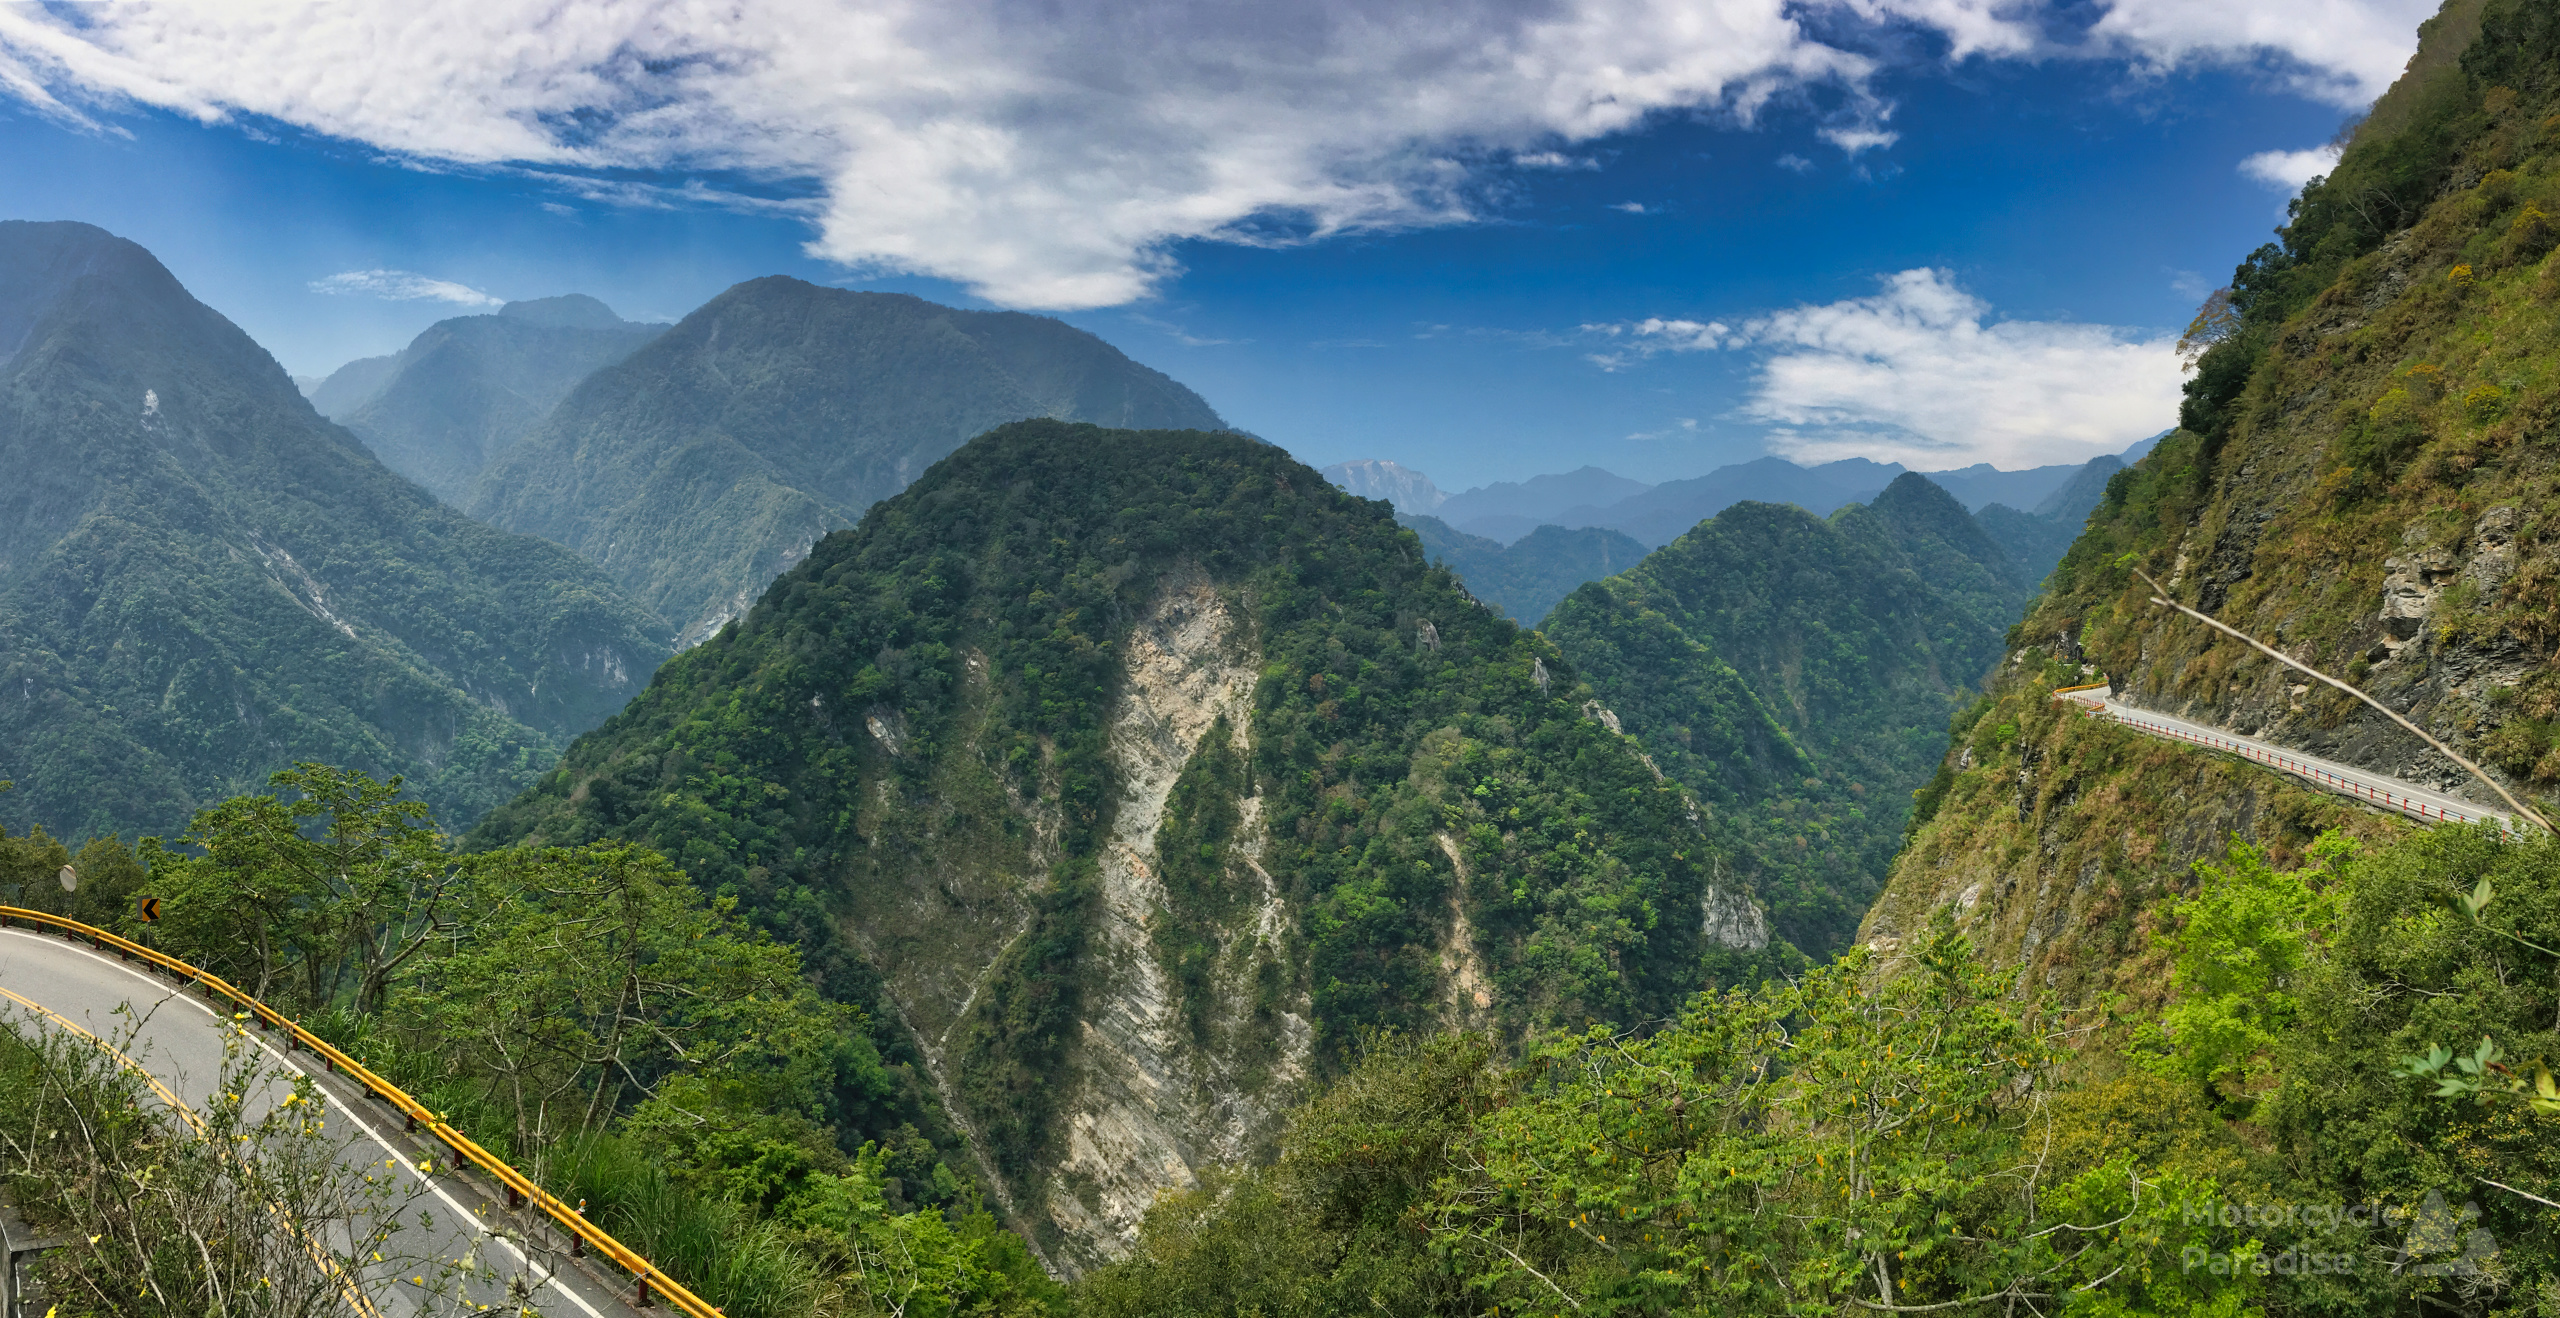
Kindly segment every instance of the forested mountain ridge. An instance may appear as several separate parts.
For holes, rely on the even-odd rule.
[[[679,626],[681,644],[694,644],[746,608],[824,532],[851,524],[968,439],[1004,422],[1037,416],[1135,427],[1220,428],[1219,416],[1193,392],[1062,321],[1019,313],[958,311],[906,295],[845,291],[775,275],[734,286],[630,356],[587,377],[533,431],[482,471],[465,505],[476,517],[569,546],[601,565],[625,589]]]
[[[388,359],[363,359],[335,371],[312,395],[315,407],[356,434],[388,466],[459,507],[486,463],[538,424],[575,385],[599,368],[621,360],[667,327],[624,321],[600,301],[580,294],[508,303],[494,314],[451,318],[427,328],[400,353]]]
[[[1194,1168],[1260,1155],[1287,1107],[1370,1026],[1527,1029],[1659,1016],[1711,977],[1745,974],[1767,946],[1765,921],[1701,834],[1693,797],[1654,773],[1550,645],[1470,601],[1381,505],[1346,495],[1278,450],[1229,433],[1120,431],[1034,420],[977,438],[784,575],[746,616],[672,662],[630,707],[580,742],[534,791],[483,822],[481,845],[644,840],[800,944],[840,998],[877,991],[904,1019],[1014,1221],[1070,1271],[1118,1256],[1159,1191],[1191,1183]]]
[[[314,759],[404,775],[420,795],[460,821],[518,793],[569,738],[620,706],[668,651],[665,629],[574,554],[473,522],[386,469],[344,431],[318,417],[277,363],[235,326],[196,300],[144,249],[86,224],[0,223],[0,469],[0,747],[0,775],[18,786],[0,799],[0,819],[77,836],[175,830],[199,804],[262,787],[269,772]]]
[[[1749,502],[1732,505],[1624,573],[1580,587],[1549,614],[1543,629],[1665,772],[1711,801],[1717,840],[1768,902],[1779,933],[1818,955],[1844,947],[1881,882],[1903,832],[1910,792],[1927,781],[1950,715],[1999,660],[2004,629],[2028,597],[2032,584],[1955,499],[1920,474],[1903,473],[1872,501],[1820,519],[1794,505]]]
[[[1561,599],[1582,583],[1626,569],[1645,557],[1645,547],[1625,534],[1605,528],[1542,526],[1508,545],[1455,530],[1437,517],[1403,513],[1397,520],[1415,531],[1432,560],[1452,568],[1469,591],[1525,626],[1537,626]]]

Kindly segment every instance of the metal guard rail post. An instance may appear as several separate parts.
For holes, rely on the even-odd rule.
[[[692,1318],[724,1318],[723,1314],[502,1160],[495,1157],[412,1098],[328,1042],[212,973],[107,931],[45,912],[0,904],[0,929],[17,922],[57,929],[71,937],[87,939],[96,950],[115,950],[125,961],[138,958],[245,1008],[262,1027],[283,1030],[290,1043],[320,1055],[331,1068],[363,1086],[370,1096],[386,1101],[404,1116],[409,1130],[425,1129],[458,1156],[500,1181],[516,1206],[530,1202],[597,1252],[633,1276],[643,1308],[655,1297],[664,1298]]]

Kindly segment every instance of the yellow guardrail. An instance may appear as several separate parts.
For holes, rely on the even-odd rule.
[[[2049,694],[2056,696],[2060,696],[2076,692],[2098,689],[2111,685],[2106,681],[2097,682],[2057,688]]]
[[[284,1031],[289,1051],[298,1046],[322,1057],[331,1070],[346,1076],[402,1113],[410,1132],[424,1130],[451,1149],[457,1157],[493,1176],[507,1189],[512,1206],[534,1205],[604,1258],[633,1275],[640,1308],[660,1297],[693,1318],[725,1318],[720,1312],[502,1160],[487,1151],[398,1088],[286,1016],[210,972],[107,931],[46,912],[0,905],[0,929],[18,922],[57,930],[128,961],[138,958],[244,1008],[263,1029]]]

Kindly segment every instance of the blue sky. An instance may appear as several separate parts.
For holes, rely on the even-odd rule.
[[[1165,4],[1137,37],[1113,13],[1044,6],[1055,39],[1024,55],[1009,24],[951,25],[896,6],[791,6],[812,30],[849,23],[892,51],[796,66],[794,31],[691,59],[753,68],[735,79],[614,66],[637,38],[593,51],[562,35],[493,75],[466,60],[514,39],[501,4],[473,31],[335,33],[212,28],[197,14],[139,33],[0,13],[0,217],[85,219],[140,241],[299,374],[386,351],[473,301],[587,291],[632,317],[675,318],[734,282],[770,273],[1060,315],[1199,390],[1230,419],[1317,463],[1377,456],[1424,470],[1447,490],[1592,463],[1658,482],[1774,450],[1810,459],[1859,453],[1926,466],[2077,460],[2169,425],[2176,380],[2166,341],[2280,218],[2287,187],[2317,162],[2243,162],[2324,144],[2415,44],[2410,0],[2271,0],[2259,13],[2293,23],[2241,29],[2201,0],[2039,6],[1931,0],[1804,6],[1773,0],[1558,0],[1551,6],[1451,6],[1444,25],[1512,45],[1507,64],[1477,67],[1442,28],[1328,8],[1304,30],[1262,31],[1238,7]],[[1385,45],[1406,83],[1303,73]],[[1137,88],[1121,47],[1135,40],[1154,60]],[[261,82],[228,71],[258,59],[286,65]],[[403,42],[467,57],[408,60]]]

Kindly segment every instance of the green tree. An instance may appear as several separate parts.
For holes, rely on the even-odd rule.
[[[457,870],[423,803],[402,797],[403,780],[378,781],[363,773],[306,762],[272,776],[270,784],[293,794],[232,798],[198,813],[181,843],[203,853],[189,857],[146,843],[146,858],[163,897],[165,947],[267,998],[288,982],[305,1007],[324,1008],[351,986],[358,1012],[379,1012],[395,975],[433,942],[449,912]]]
[[[2179,927],[2161,940],[2175,957],[2170,979],[2172,998],[2156,1025],[2141,1030],[2144,1059],[2152,1068],[2199,1084],[2224,1101],[2242,1104],[2267,1080],[2266,1056],[2298,1016],[2300,980],[2315,949],[2317,933],[2335,918],[2335,899],[2330,885],[2338,866],[2355,856],[2355,844],[2332,831],[2313,843],[2306,866],[2294,871],[2275,871],[2262,850],[2234,839],[2225,866],[2196,862],[2200,891],[2168,906]]]
[[[1855,953],[1794,983],[1700,999],[1673,1026],[1648,1036],[1603,1029],[1540,1050],[1514,1099],[1486,1116],[1446,1180],[1435,1234],[1471,1287],[1503,1309],[1529,1313],[1819,1313],[2084,1304],[2182,1309],[2206,1296],[2160,1265],[2174,1262],[2187,1208],[2212,1187],[2117,1161],[2078,1170],[2053,1165],[2046,1149],[2061,1023],[2040,1007],[2016,1003],[2014,975],[1984,968],[1965,940],[1943,922],[1902,966]]]
[[[852,1026],[850,1012],[822,1001],[802,976],[795,951],[745,929],[728,898],[705,901],[682,872],[651,850],[619,842],[574,848],[514,849],[469,857],[451,926],[389,1001],[389,1018],[406,1049],[439,1057],[448,1075],[472,1079],[505,1115],[520,1150],[599,1129],[632,1096],[645,1096],[676,1075],[749,1078],[798,1108],[812,1107],[828,1042]]]

